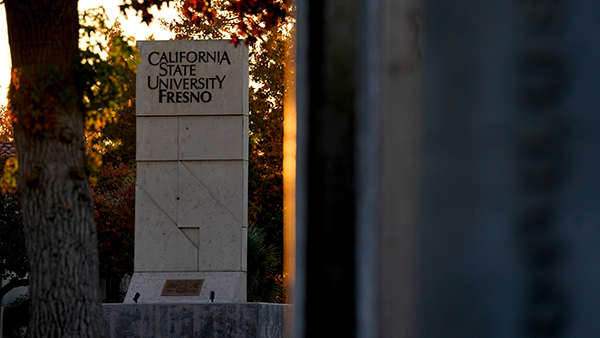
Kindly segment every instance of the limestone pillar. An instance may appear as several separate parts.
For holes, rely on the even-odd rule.
[[[137,108],[137,148],[136,153],[137,169],[135,250],[135,271],[125,302],[131,303],[135,294],[139,292],[138,302],[210,302],[210,292],[215,291],[215,302],[246,302],[247,185],[248,155],[248,49],[242,45],[235,46],[228,40],[180,41],[138,41],[141,57],[136,82]],[[161,296],[164,284],[167,280],[198,279],[204,280],[198,296]]]

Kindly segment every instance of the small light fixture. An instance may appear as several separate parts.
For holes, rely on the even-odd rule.
[[[212,290],[210,293],[210,298],[211,302],[214,302],[215,294],[214,290],[213,292]]]
[[[136,304],[140,296],[140,293],[138,292],[137,291],[133,298],[133,300]]]

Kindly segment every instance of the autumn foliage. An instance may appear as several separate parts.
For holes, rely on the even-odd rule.
[[[199,27],[206,23],[212,24],[221,17],[229,15],[234,19],[235,24],[228,32],[235,43],[240,39],[245,39],[245,43],[254,43],[259,38],[265,35],[274,28],[285,22],[290,15],[291,6],[287,0],[183,0],[180,13],[193,25]],[[153,15],[147,10],[154,6],[160,8],[165,4],[170,4],[179,1],[173,0],[125,0],[120,7],[125,14],[127,9],[132,9],[141,15],[143,22],[150,23],[153,19]]]
[[[12,117],[9,112],[6,106],[0,106],[0,141],[12,141],[13,139]]]
[[[123,164],[114,165],[110,163],[102,165],[96,175],[98,183],[92,187],[92,194],[95,206],[94,210],[99,246],[100,273],[102,278],[108,279],[112,278],[117,279],[133,272],[134,238],[135,204],[135,169]]]

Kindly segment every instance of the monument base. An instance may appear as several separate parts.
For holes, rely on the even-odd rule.
[[[137,293],[140,293],[136,303],[211,303],[210,294],[214,290],[214,303],[239,303],[246,302],[246,272],[135,272],[130,283],[124,303],[129,304],[135,303],[134,298]],[[203,280],[202,287],[198,296],[161,296],[166,280],[183,280],[187,280],[191,279],[198,280]]]
[[[103,304],[105,324],[105,338],[179,337],[186,338],[208,337],[247,338],[292,338],[293,308],[290,304],[277,304],[255,303],[187,304],[183,303],[173,304]]]

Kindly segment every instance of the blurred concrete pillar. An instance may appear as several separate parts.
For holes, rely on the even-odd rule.
[[[422,82],[424,49],[423,38],[425,26],[425,15],[422,1],[417,0],[381,0],[380,5],[379,69],[378,112],[378,159],[370,165],[377,163],[377,184],[378,256],[377,291],[378,299],[378,337],[416,337],[419,329],[418,296],[416,261],[416,214],[419,196],[418,192],[421,164],[420,146],[422,133]]]
[[[297,186],[297,220],[296,319],[297,337],[353,337],[356,327],[355,317],[356,305],[355,288],[356,284],[355,235],[356,228],[355,189],[355,105],[356,17],[358,0],[340,0],[326,1],[307,0],[297,4]]]
[[[591,337],[600,331],[600,299],[598,266],[600,262],[600,156],[600,95],[599,2],[591,0],[563,1],[480,1],[402,0],[310,1],[298,2],[298,265],[297,332],[301,338],[325,335],[351,337]]]
[[[442,337],[451,338],[474,337],[519,337],[519,312],[523,299],[523,274],[517,252],[514,225],[514,211],[517,191],[515,182],[516,142],[514,131],[515,111],[515,68],[517,27],[514,23],[513,3],[508,2],[465,0],[452,2],[431,0],[426,2],[425,52],[424,63],[423,129],[420,152],[421,159],[416,220],[417,236],[419,303],[418,309],[419,337]]]

